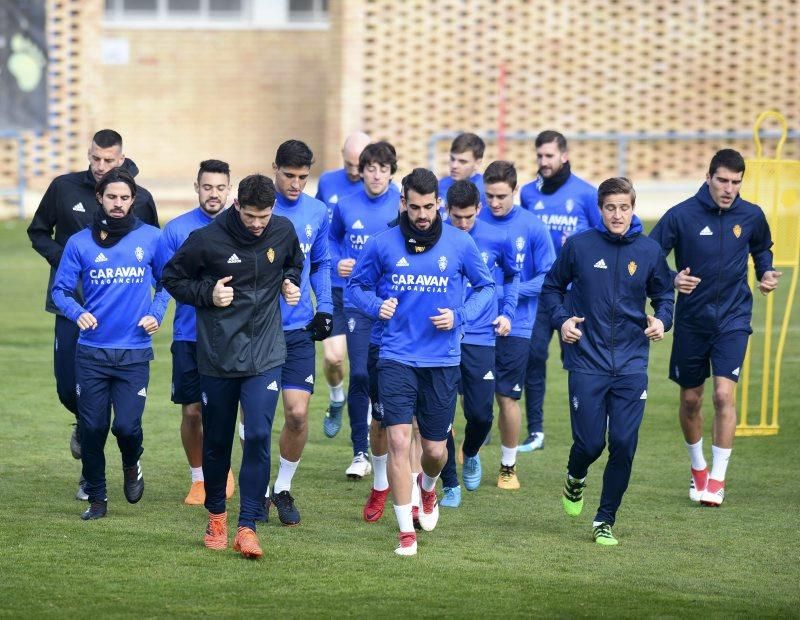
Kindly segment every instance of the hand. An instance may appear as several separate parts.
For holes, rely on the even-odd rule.
[[[758,284],[758,288],[762,295],[766,295],[776,289],[778,284],[778,278],[782,277],[782,272],[776,271],[766,271]]]
[[[333,317],[330,313],[317,312],[314,316],[309,324],[305,328],[306,331],[310,331],[311,333],[312,340],[317,341],[321,341],[329,337],[332,332],[332,323]]]
[[[499,315],[492,323],[495,327],[495,331],[496,335],[501,336],[507,336],[510,332],[511,328],[511,324],[509,319],[503,315]]]
[[[89,329],[95,330],[98,325],[98,322],[92,314],[88,312],[83,312],[78,318],[76,322],[81,331]]]
[[[340,260],[337,266],[337,269],[339,276],[347,278],[351,275],[356,262],[355,259],[349,258]]]
[[[232,280],[233,276],[228,276],[218,280],[216,283],[212,292],[212,300],[215,306],[220,307],[226,307],[231,304],[234,296],[234,288],[225,286],[228,282]]]
[[[287,304],[291,306],[295,306],[299,303],[301,295],[300,288],[292,283],[289,279],[284,279],[281,289],[281,292]]]
[[[454,323],[454,314],[452,310],[448,308],[436,308],[440,313],[439,315],[431,316],[429,318],[437,329],[445,331],[453,329]]]
[[[647,315],[647,319],[648,327],[644,330],[644,334],[652,341],[659,341],[663,339],[664,335],[664,326],[662,321],[650,315]]]
[[[582,331],[576,326],[584,321],[586,318],[573,316],[564,322],[561,327],[561,333],[562,341],[569,344],[577,343],[582,336]]]
[[[392,318],[398,305],[398,299],[392,297],[385,300],[382,304],[379,310],[379,318],[382,320],[388,320]]]
[[[690,268],[687,267],[675,275],[674,282],[674,286],[680,293],[689,294],[698,286],[702,279],[690,275]]]
[[[160,327],[158,321],[154,317],[150,315],[146,315],[139,321],[138,326],[142,327],[149,335],[151,335],[158,331],[159,327]]]

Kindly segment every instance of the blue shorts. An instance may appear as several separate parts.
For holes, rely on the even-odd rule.
[[[311,332],[304,329],[284,331],[286,346],[286,360],[282,368],[281,379],[282,389],[292,389],[305,391],[313,394],[314,389],[316,365],[315,354],[315,347]]]
[[[430,441],[445,441],[451,431],[457,398],[457,387],[460,373],[459,366],[439,367],[412,367],[393,360],[383,359],[378,362],[380,407],[383,415],[383,426],[389,426],[403,424],[412,424],[412,419],[416,416],[421,437]]]
[[[746,352],[749,336],[748,331],[740,330],[722,333],[699,333],[677,325],[673,334],[673,342],[670,363],[669,378],[684,388],[700,387],[711,374],[713,368],[713,376],[724,377],[737,383]]]
[[[368,371],[369,395],[372,406],[372,417],[377,421],[382,421],[383,417],[383,413],[382,409],[379,405],[378,370],[377,366],[379,360],[380,346],[370,342],[368,352]]]
[[[201,402],[201,396],[200,377],[197,366],[196,342],[188,341],[174,341],[171,346],[172,360],[172,390],[171,399],[173,403],[184,405]]]
[[[339,287],[335,287],[331,288],[333,307],[333,323],[331,336],[339,336],[345,334],[347,321],[345,316],[343,304],[343,297],[344,289]]]
[[[525,338],[513,336],[497,337],[495,346],[496,356],[496,378],[495,393],[517,400],[521,398],[525,380],[525,375],[530,348],[530,340]]]
[[[495,381],[495,347],[484,345],[461,344],[461,355],[459,391],[464,397],[464,410],[481,414],[480,418],[485,419],[488,410],[488,418],[491,418],[494,404]]]

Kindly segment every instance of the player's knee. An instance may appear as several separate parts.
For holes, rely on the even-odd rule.
[[[243,440],[245,444],[252,445],[260,445],[268,441],[270,434],[266,427],[245,427],[244,439]]]
[[[328,369],[340,371],[343,369],[344,358],[340,351],[334,351],[326,350],[324,356],[324,362]]]
[[[188,423],[194,425],[202,424],[202,413],[200,405],[198,403],[182,406],[182,418]]]
[[[141,433],[141,424],[137,421],[125,421],[127,422],[114,423],[111,429],[114,436],[121,439],[134,437]]]
[[[726,387],[718,387],[714,389],[713,401],[714,407],[716,411],[724,411],[733,408],[735,403],[734,395],[734,391],[729,389]]]
[[[605,447],[605,440],[602,438],[598,438],[587,441],[583,441],[575,444],[576,449],[583,453],[586,457],[593,461],[600,457]]]
[[[291,432],[296,433],[304,431],[307,427],[308,420],[307,409],[302,406],[292,406],[294,407],[285,408],[285,424],[287,429]]]
[[[96,436],[104,436],[108,434],[109,430],[109,423],[104,420],[88,418],[83,416],[80,423],[81,438],[91,435]]]
[[[701,413],[703,399],[702,394],[694,391],[684,391],[681,396],[681,408],[682,412],[690,417],[695,417]]]
[[[441,442],[439,443],[430,443],[425,446],[424,449],[428,456],[432,459],[436,461],[444,461],[447,456],[447,451],[446,442]]]

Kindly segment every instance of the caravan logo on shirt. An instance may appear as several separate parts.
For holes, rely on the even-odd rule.
[[[97,285],[130,284],[139,284],[144,282],[146,271],[145,267],[139,266],[122,266],[118,267],[114,267],[90,269],[89,274],[92,284]]]

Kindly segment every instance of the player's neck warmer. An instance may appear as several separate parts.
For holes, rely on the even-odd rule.
[[[401,213],[399,219],[399,225],[404,238],[407,251],[411,254],[416,254],[425,252],[436,244],[441,236],[442,230],[442,220],[437,210],[436,216],[429,229],[424,231],[420,231],[411,224],[407,212]]]
[[[570,162],[566,162],[556,174],[549,178],[543,178],[541,187],[540,189],[541,193],[548,195],[555,193],[559,188],[565,184],[571,174]]]
[[[107,215],[101,205],[95,212],[92,227],[92,236],[95,242],[102,247],[109,248],[113,246],[117,243],[134,228],[136,220],[132,207],[124,217],[120,218],[114,218]],[[106,233],[105,238],[101,238],[101,231]]]
[[[272,222],[271,217],[269,222],[259,237],[249,230],[242,221],[240,211],[234,207],[226,210],[220,217],[220,222],[222,225],[235,240],[245,246],[249,246],[258,242],[268,230]]]

